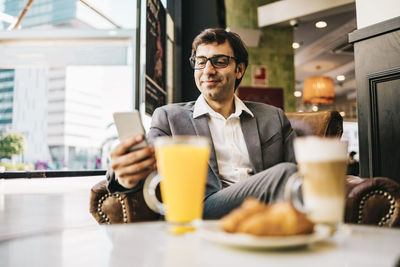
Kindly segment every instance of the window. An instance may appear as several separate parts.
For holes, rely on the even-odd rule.
[[[0,155],[0,166],[7,162],[7,170],[19,169],[32,170],[81,170],[104,169],[108,167],[108,155],[117,138],[112,119],[112,112],[130,110],[134,108],[135,68],[136,30],[136,1],[128,0],[90,1],[91,8],[79,1],[38,0],[33,3],[22,22],[18,31],[9,31],[5,30],[13,23],[0,21],[0,92],[0,138],[11,133],[23,134],[25,141],[24,154],[9,156]],[[0,0],[0,12],[15,18],[19,15],[27,2],[23,0]],[[10,162],[14,163],[12,168]]]

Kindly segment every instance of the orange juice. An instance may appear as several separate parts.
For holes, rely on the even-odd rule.
[[[156,155],[158,170],[162,178],[161,185],[161,193],[163,201],[166,206],[166,220],[170,222],[181,223],[191,222],[191,221],[202,218],[203,204],[210,150],[209,146],[190,144],[164,144],[160,146],[156,146]]]

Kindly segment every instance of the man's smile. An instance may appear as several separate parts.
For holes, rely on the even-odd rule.
[[[221,81],[220,79],[206,79],[208,80],[204,80],[200,82],[203,83],[207,85],[214,85]]]
[[[203,83],[212,84],[214,84],[218,82],[219,81],[211,80],[209,81],[203,81]]]

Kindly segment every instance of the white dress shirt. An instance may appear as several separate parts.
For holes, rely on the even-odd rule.
[[[221,181],[224,186],[230,185],[248,177],[253,171],[251,165],[247,148],[241,128],[240,120],[240,116],[243,111],[254,117],[252,113],[236,95],[234,96],[235,106],[235,112],[226,119],[220,114],[213,110],[207,103],[201,94],[195,103],[193,117],[195,118],[207,113],[208,124],[211,134],[216,154],[217,162]]]

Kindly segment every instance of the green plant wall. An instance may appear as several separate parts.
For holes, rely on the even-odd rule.
[[[241,85],[246,86],[251,86],[251,70],[253,65],[265,65],[267,68],[267,79],[268,87],[280,87],[284,89],[284,103],[286,112],[295,111],[296,105],[295,98],[293,94],[295,86],[294,59],[294,52],[292,48],[293,36],[293,28],[289,26],[272,26],[260,28],[258,26],[257,7],[276,1],[258,0],[225,0],[226,14],[226,22],[228,28],[233,28],[257,29],[262,31],[258,47],[248,47],[249,55],[249,66],[243,79]]]

